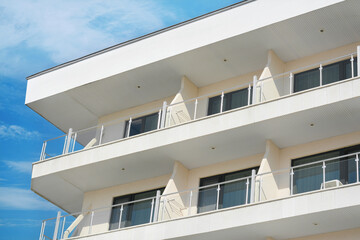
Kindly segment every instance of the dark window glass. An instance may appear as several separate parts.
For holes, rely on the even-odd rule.
[[[123,205],[123,210],[121,216],[120,228],[124,227],[133,226],[150,222],[151,210],[151,206],[152,200],[146,200],[142,201]],[[132,194],[124,196],[115,197],[113,201],[113,205],[124,203],[132,201],[139,200],[156,196],[157,190],[163,192],[164,188],[160,188],[162,189],[158,189],[140,193]],[[111,230],[119,228],[119,223],[121,210],[121,206],[117,206],[112,208],[110,220],[110,224],[109,229]]]
[[[351,64],[350,58],[347,60],[331,64],[323,67],[322,75],[323,85],[324,85],[350,78],[352,77]],[[297,92],[316,87],[320,85],[320,71],[318,67],[314,69],[310,70],[301,73],[295,74],[294,79],[294,92]],[[357,58],[354,58],[354,76],[357,76]]]
[[[248,105],[248,88],[244,89],[238,90],[237,91],[231,92],[224,94],[223,105],[223,111],[225,111],[241,107]],[[221,95],[220,95],[210,98],[209,97],[208,114],[209,115],[215,114],[220,112],[221,100]],[[251,90],[250,97],[250,105],[252,101],[252,92]]]
[[[294,168],[293,185],[293,194],[317,190],[321,188],[323,181],[323,175],[322,162],[314,164],[306,166]],[[356,182],[356,167],[355,156],[351,156],[347,157],[344,157],[332,160],[326,162],[325,175],[325,181],[338,180],[343,184],[347,184]],[[360,151],[360,145],[350,147],[336,150],[314,155],[292,160],[292,166],[295,167],[301,165],[336,157],[358,152]]]
[[[219,200],[219,209],[224,208],[245,204],[246,202],[246,179],[239,181],[233,182],[220,185]],[[203,188],[199,191],[198,208],[199,213],[215,210],[217,202],[217,185],[209,187]],[[258,167],[224,174],[223,174],[200,179],[200,187],[237,179],[251,176],[252,169],[258,170]],[[249,181],[248,203],[250,198],[250,193],[251,183]]]
[[[157,129],[158,119],[158,113],[155,113],[153,114],[141,117],[134,119],[132,119],[129,136],[133,136],[142,133]],[[124,135],[124,137],[127,137],[129,122],[130,121],[126,121]]]

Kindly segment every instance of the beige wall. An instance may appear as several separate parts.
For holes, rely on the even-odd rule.
[[[264,153],[220,163],[192,169],[188,169],[179,162],[175,162],[172,175],[167,175],[112,187],[100,190],[88,192],[84,194],[83,209],[85,211],[111,205],[114,197],[134,193],[141,192],[166,186],[164,193],[167,196],[161,198],[162,202],[160,205],[159,218],[161,220],[171,219],[197,214],[198,189],[201,177],[202,178],[216,175],[259,166],[259,174],[265,173],[262,178],[262,185],[259,186],[260,179],[257,177],[257,182],[255,186],[256,202],[289,196],[290,192],[289,186],[290,184],[289,169],[291,165],[291,160],[297,158],[328,151],[358,144],[360,143],[360,131],[348,134],[334,137],[291,147],[280,149],[269,139],[264,147]],[[94,218],[93,232],[99,232],[108,230],[111,210],[109,207],[103,211],[97,212]],[[80,227],[88,225],[89,220],[89,216],[86,216]],[[280,169],[286,169],[279,172],[266,174],[267,172],[279,170]],[[87,227],[83,227],[82,231],[84,234],[88,231]],[[189,189],[192,189],[192,197],[190,197],[190,193]]]
[[[166,175],[144,180],[116,186],[99,190],[84,193],[83,207],[83,211],[87,211],[91,209],[95,209],[104,207],[108,207],[101,210],[97,210],[95,213],[93,222],[92,233],[107,231],[109,229],[109,225],[111,210],[108,206],[112,206],[114,197],[127,195],[129,194],[142,192],[159,188],[165,187],[168,183],[171,176],[169,175]],[[79,226],[82,229],[81,234],[88,234],[89,219],[89,215],[87,215]],[[85,226],[87,227],[82,227],[82,225]]]

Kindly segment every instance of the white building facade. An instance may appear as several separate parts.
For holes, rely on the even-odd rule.
[[[360,185],[359,181],[360,127],[360,60],[360,2],[356,0],[247,0],[185,22],[103,50],[33,75],[28,78],[26,104],[60,129],[65,134],[43,142],[39,162],[33,163],[31,188],[36,193],[67,212],[43,221],[39,240],[52,239],[200,239],[295,240],[345,239],[354,240],[360,238]]]

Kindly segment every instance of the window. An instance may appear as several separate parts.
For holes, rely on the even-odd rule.
[[[121,218],[120,228],[142,224],[150,222],[151,211],[151,207],[152,199],[134,203],[128,204],[123,205],[123,210]],[[113,205],[144,199],[157,196],[156,195],[157,190],[161,190],[161,194],[164,190],[164,188],[160,188],[162,189],[158,189],[139,193],[127,195],[123,196],[115,197],[113,201]],[[120,204],[119,206],[113,207],[111,213],[109,230],[111,230],[119,228],[119,223],[121,208]]]
[[[241,107],[248,105],[248,88],[244,89],[243,89],[231,92],[224,94],[223,105],[223,111],[225,111]],[[220,95],[210,98],[209,97],[208,114],[209,115],[215,114],[220,112],[221,100],[221,95]],[[252,91],[250,91],[250,103],[251,105],[252,97]]]
[[[351,62],[349,58],[348,60],[342,61],[325,66],[323,66],[322,74],[323,84],[324,85],[339,81],[350,78],[352,77],[351,66]],[[320,72],[319,68],[315,68],[301,73],[295,74],[294,79],[294,92],[297,92],[316,87],[320,85]],[[357,76],[357,58],[354,58],[354,76]]]
[[[134,119],[132,119],[129,136],[133,136],[142,133],[157,129],[159,113],[155,113],[153,114],[152,114],[144,116]],[[129,121],[126,121],[124,135],[124,137],[127,137],[129,124]]]
[[[322,167],[323,165],[321,162],[301,167],[294,168],[293,183],[293,194],[300,193],[316,190],[319,190],[323,181],[323,171]],[[356,169],[355,156],[350,156],[331,160],[326,162],[325,175],[325,181],[338,180],[343,184],[347,184],[356,182]],[[358,152],[360,151],[360,145],[354,146],[336,150],[318,154],[296,159],[292,160],[292,165],[293,167],[314,162]]]
[[[245,180],[237,181],[220,185],[219,204],[219,209],[224,208],[245,204],[246,202],[246,178]],[[210,211],[216,209],[217,199],[217,185],[209,187],[199,190],[198,209],[199,213]],[[254,168],[218,175],[200,179],[200,187],[219,183],[223,182],[251,176],[252,169],[258,170],[258,167]],[[250,194],[251,182],[249,182],[248,203],[250,198]]]

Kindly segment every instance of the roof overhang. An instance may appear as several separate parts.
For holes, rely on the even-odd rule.
[[[80,129],[95,125],[99,117],[128,108],[173,95],[179,90],[181,78],[184,74],[199,87],[262,69],[266,66],[268,50],[273,49],[281,59],[286,62],[359,41],[360,35],[359,1],[351,0],[333,0],[321,1],[305,0],[299,1],[279,0],[275,3],[265,0],[257,0],[200,19],[137,41],[86,57],[65,65],[31,76],[28,82],[26,104],[63,131],[67,131],[70,127]],[[320,29],[326,30],[320,34]]]

